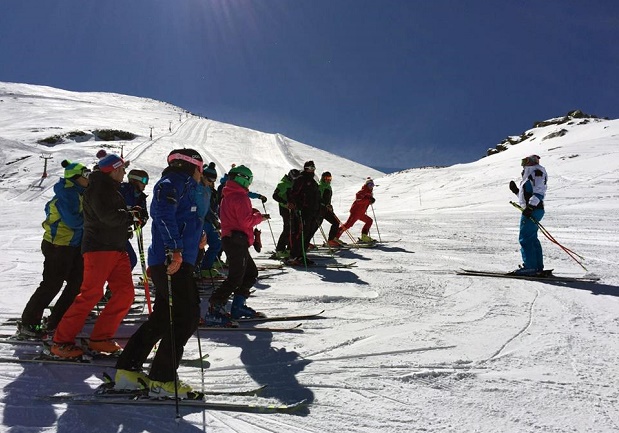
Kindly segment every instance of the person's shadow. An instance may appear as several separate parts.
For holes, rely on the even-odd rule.
[[[56,432],[73,433],[85,431],[92,432],[106,432],[141,433],[145,431],[167,433],[171,431],[177,431],[197,433],[205,430],[182,420],[176,422],[174,405],[166,406],[155,410],[137,406],[108,405],[109,406],[66,403],[66,408],[58,414],[56,409],[59,403],[41,399],[41,397],[62,393],[92,394],[99,381],[92,378],[106,369],[111,376],[115,370],[105,366],[96,364],[80,365],[67,365],[24,363],[22,372],[15,380],[4,387],[3,426],[8,427],[7,432],[20,433],[27,431],[31,433],[47,431],[55,428]],[[24,358],[33,357],[35,346],[20,346],[15,351],[14,356]],[[194,408],[180,407],[181,416],[204,411]]]
[[[309,414],[309,406],[315,399],[314,394],[310,389],[300,384],[296,376],[312,361],[302,359],[296,351],[288,351],[284,348],[278,349],[272,347],[273,334],[266,332],[257,333],[254,339],[250,340],[247,334],[237,332],[224,335],[214,332],[207,337],[211,340],[223,344],[227,344],[241,348],[240,358],[247,372],[258,385],[267,385],[260,395],[264,397],[274,398],[285,404],[293,404],[303,401],[308,405],[294,412],[295,415],[305,416]],[[207,333],[200,333],[204,338]]]
[[[550,280],[545,282],[543,279],[538,279],[534,281],[540,281],[549,284],[558,286],[567,287],[574,289],[589,291],[594,295],[602,295],[619,296],[619,287],[617,286],[602,284],[594,282],[588,281],[571,281],[567,282],[555,281]]]

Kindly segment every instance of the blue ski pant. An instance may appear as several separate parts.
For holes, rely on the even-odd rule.
[[[529,269],[534,269],[540,271],[544,269],[542,248],[538,236],[538,226],[529,218],[522,215],[520,222],[519,242],[521,246],[521,252],[524,268]],[[535,209],[532,214],[532,218],[539,222],[541,221],[545,213],[544,209]]]

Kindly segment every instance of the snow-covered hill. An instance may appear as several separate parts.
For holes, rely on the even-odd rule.
[[[326,319],[303,322],[304,334],[239,334],[201,333],[202,350],[210,355],[204,375],[196,368],[182,367],[179,376],[197,388],[241,388],[269,384],[259,401],[292,403],[306,398],[310,409],[296,415],[238,414],[216,411],[183,410],[183,422],[175,424],[173,407],[154,410],[51,404],[33,398],[58,392],[86,392],[100,384],[101,367],[2,364],[0,383],[1,431],[20,432],[145,432],[402,432],[407,431],[482,432],[609,432],[619,430],[619,369],[619,297],[619,120],[606,120],[561,126],[567,134],[546,139],[558,126],[531,129],[529,139],[477,162],[438,169],[415,169],[384,176],[374,170],[276,134],[266,134],[194,116],[169,104],[121,95],[71,92],[26,84],[0,83],[0,242],[4,247],[0,270],[2,333],[14,331],[4,320],[18,315],[40,280],[43,207],[61,171],[60,162],[64,157],[94,164],[96,150],[119,142],[67,141],[49,148],[36,141],[78,130],[117,129],[138,134],[138,139],[123,142],[125,156],[156,179],[172,147],[195,147],[223,173],[233,163],[249,165],[254,172],[254,190],[270,197],[281,175],[312,158],[320,171],[329,170],[334,175],[335,211],[345,219],[353,196],[367,175],[376,177],[373,236],[393,241],[373,249],[341,252],[335,260],[358,265],[350,269],[290,269],[258,284],[250,305],[269,314],[302,313],[325,310]],[[550,283],[456,276],[458,267],[511,271],[520,261],[517,239],[519,214],[508,202],[514,198],[506,185],[520,175],[519,159],[533,152],[539,155],[550,176],[543,225],[564,245],[584,256],[589,275],[600,276],[600,283]],[[559,248],[542,238],[547,267],[564,276],[578,276],[586,273]],[[34,348],[0,344],[0,357],[24,356]],[[266,204],[275,237],[281,229],[276,206],[270,199]],[[42,153],[50,153],[49,177],[41,182]],[[266,251],[273,248],[269,225],[261,225]],[[197,358],[197,339],[191,338],[184,357]],[[118,333],[129,336],[135,328],[125,324]],[[265,253],[256,255],[257,262],[266,263]],[[359,235],[360,224],[351,230]]]

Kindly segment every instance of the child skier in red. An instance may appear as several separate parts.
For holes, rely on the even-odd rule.
[[[374,181],[369,177],[368,177],[361,190],[356,193],[356,198],[350,209],[350,215],[348,219],[340,228],[337,234],[336,238],[339,239],[343,233],[349,229],[359,220],[363,221],[364,223],[361,234],[360,242],[369,243],[375,241],[369,235],[369,231],[373,222],[372,218],[366,215],[367,208],[376,201],[373,196]]]

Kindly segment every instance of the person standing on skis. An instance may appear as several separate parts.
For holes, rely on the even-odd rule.
[[[290,229],[291,213],[287,206],[288,202],[288,194],[292,187],[293,183],[300,173],[299,169],[291,169],[288,173],[281,178],[273,194],[273,198],[279,205],[279,213],[283,220],[283,229],[281,234],[277,241],[276,250],[272,257],[275,259],[287,259],[290,255]]]
[[[153,283],[157,290],[152,313],[128,341],[116,364],[115,390],[130,390],[141,389],[144,383],[149,389],[149,395],[156,397],[171,397],[178,392],[179,398],[192,398],[196,395],[190,385],[176,379],[176,372],[184,351],[184,346],[200,324],[200,299],[194,276],[194,269],[199,249],[204,247],[206,239],[203,233],[203,215],[199,215],[199,201],[204,198],[196,191],[202,176],[203,160],[200,154],[192,149],[175,149],[167,157],[168,166],[163,171],[161,179],[154,185],[151,206],[151,219],[152,242],[148,252],[148,262]],[[144,363],[158,340],[160,343],[147,376],[142,369]],[[172,298],[172,308],[169,302],[169,294]]]
[[[136,169],[132,169],[127,176],[128,181],[121,183],[119,190],[125,200],[128,209],[135,209],[136,206],[142,209],[144,218],[140,221],[142,225],[146,224],[149,218],[147,210],[147,195],[143,192],[148,183],[149,177],[147,171]],[[127,243],[127,252],[130,259],[131,269],[133,270],[137,264],[138,260],[137,256],[129,240]]]
[[[320,206],[320,195],[319,186],[314,177],[316,168],[313,161],[305,162],[303,171],[295,180],[291,189],[288,195],[288,202],[287,206],[293,215],[293,221],[291,225],[291,239],[292,241],[290,259],[286,262],[293,266],[299,266],[314,263],[306,258],[306,253],[309,247],[311,238],[318,228],[318,221]]]
[[[81,252],[81,246],[84,224],[82,200],[84,192],[88,184],[89,169],[80,163],[63,160],[64,176],[54,186],[54,196],[45,206],[46,218],[42,225],[45,231],[41,245],[41,250],[44,256],[43,279],[25,307],[18,325],[18,338],[35,339],[51,336],[62,317],[79,292],[83,277],[83,260]],[[45,325],[42,325],[42,318],[45,310],[60,291],[66,280],[66,285],[55,305]]]
[[[119,187],[124,177],[126,162],[116,154],[109,154],[99,160],[98,169],[89,174],[89,184],[83,195],[84,231],[81,248],[84,262],[84,272],[79,294],[63,316],[53,336],[52,354],[61,358],[78,358],[84,353],[83,349],[75,344],[75,338],[82,329],[88,316],[103,294],[103,289],[106,281],[112,296],[96,320],[88,345],[89,349],[96,352],[113,353],[120,351],[121,347],[113,338],[120,324],[126,315],[134,299],[134,289],[129,258],[126,249],[129,231],[135,220],[142,217],[141,210],[128,210],[125,202],[119,191]]]
[[[228,263],[228,276],[212,294],[209,300],[208,312],[204,320],[207,326],[235,327],[239,324],[234,320],[241,318],[264,317],[264,315],[247,306],[246,301],[250,294],[250,290],[256,282],[258,275],[258,271],[249,251],[249,247],[254,245],[254,227],[270,217],[266,214],[262,214],[251,206],[248,190],[253,180],[253,175],[250,169],[243,165],[232,168],[228,173],[229,178],[222,191],[222,196],[220,209],[222,244]],[[234,293],[230,314],[226,311],[226,307],[229,297]]]
[[[521,159],[522,171],[522,176],[519,186],[512,180],[509,185],[511,191],[518,196],[520,205],[523,209],[520,221],[519,240],[523,265],[512,273],[518,275],[534,275],[542,272],[544,268],[542,248],[538,238],[538,223],[545,216],[544,201],[547,188],[547,174],[545,168],[539,164],[540,157],[536,155],[531,155]]]
[[[373,195],[374,182],[369,176],[360,190],[356,194],[356,198],[350,209],[350,214],[348,219],[340,228],[336,236],[338,240],[344,232],[348,230],[360,219],[364,224],[359,241],[363,243],[371,243],[376,241],[369,236],[369,231],[372,225],[373,221],[366,213],[369,206],[375,202],[375,199]]]
[[[325,220],[331,224],[326,242],[329,247],[336,248],[342,245],[335,239],[339,230],[339,221],[334,213],[332,205],[332,190],[331,186],[332,176],[329,171],[322,173],[319,185],[321,200],[319,214],[318,227],[322,225],[323,220]]]

